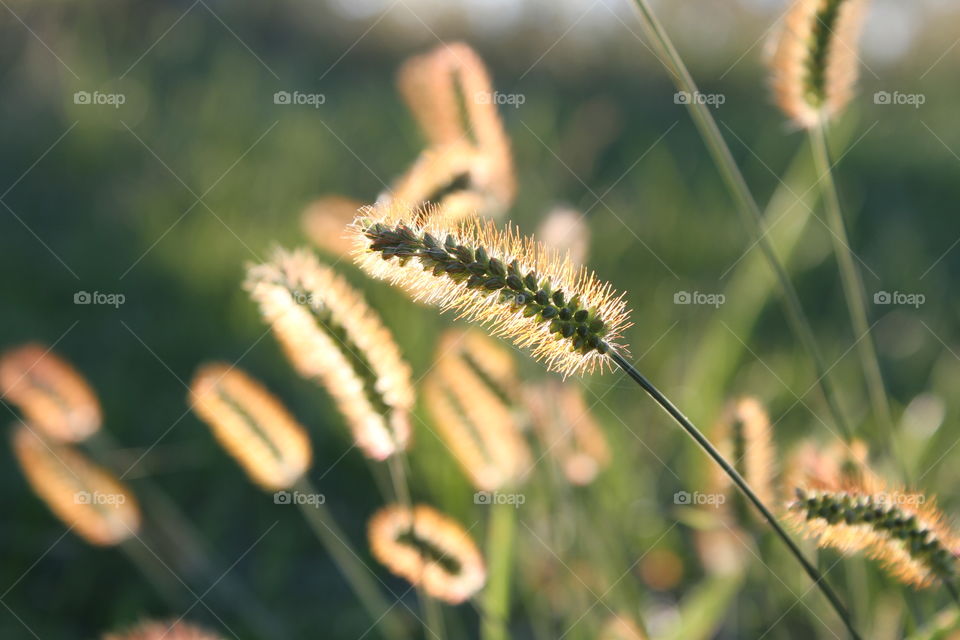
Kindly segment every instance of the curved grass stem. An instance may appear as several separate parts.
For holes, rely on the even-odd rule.
[[[742,219],[773,271],[782,294],[787,317],[793,329],[813,363],[817,384],[821,391],[834,422],[848,441],[853,435],[845,418],[834,386],[830,378],[812,329],[796,291],[768,236],[761,212],[710,111],[710,107],[698,99],[686,100],[687,107],[727,187],[735,201]],[[646,0],[634,0],[634,5],[638,11],[641,23],[656,50],[658,58],[671,74],[678,89],[692,96],[698,95],[698,88],[675,47]]]
[[[808,130],[817,175],[827,216],[834,253],[837,261],[851,323],[857,338],[857,348],[863,369],[867,388],[874,414],[886,431],[887,441],[892,441],[894,428],[889,404],[874,342],[870,333],[864,287],[860,272],[855,263],[854,255],[849,243],[837,190],[833,179],[825,128],[823,124]]]
[[[324,503],[307,504],[302,502],[298,504],[309,525],[324,545],[331,557],[382,635],[389,640],[397,640],[408,637],[403,624],[394,611],[394,607],[387,602],[374,580],[374,574],[362,561],[351,545],[347,536],[339,527]],[[317,495],[316,489],[308,479],[304,476],[295,485],[296,490],[304,494]]]
[[[859,636],[844,605],[819,571],[807,559],[794,541],[786,532],[775,517],[736,470],[684,414],[628,361],[617,352],[611,351],[609,357],[679,424],[724,471],[741,492],[765,518],[778,536],[800,563],[804,570],[827,599],[847,627],[852,638],[859,640]]]
[[[483,597],[483,619],[481,636],[483,640],[509,640],[508,627],[511,577],[513,566],[513,542],[516,524],[516,506],[508,503],[492,504],[487,537],[487,560],[489,568],[489,576]]]

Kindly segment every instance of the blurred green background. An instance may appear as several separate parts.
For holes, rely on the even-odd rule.
[[[558,203],[585,211],[591,234],[590,266],[628,295],[635,325],[626,338],[640,367],[700,423],[709,427],[730,395],[754,393],[769,405],[781,454],[802,438],[835,439],[808,360],[791,333],[760,261],[674,88],[644,44],[628,2],[291,2],[265,3],[105,1],[37,3],[7,0],[0,9],[0,287],[0,347],[35,339],[52,345],[87,375],[103,401],[107,429],[122,446],[108,460],[123,470],[142,457],[128,478],[135,489],[146,481],[171,495],[213,548],[216,576],[228,570],[279,621],[274,638],[360,638],[367,620],[297,512],[255,489],[187,408],[185,384],[201,361],[225,358],[263,380],[310,429],[315,447],[314,479],[357,546],[364,548],[366,518],[383,502],[368,464],[354,451],[328,395],[291,372],[240,286],[246,264],[264,259],[273,245],[306,245],[298,220],[303,206],[319,195],[336,192],[370,202],[417,156],[424,143],[395,90],[395,72],[403,58],[457,38],[471,43],[488,62],[498,91],[525,96],[524,104],[501,109],[514,149],[520,194],[508,217],[528,232]],[[956,30],[960,14],[946,3],[875,2],[865,36],[859,96],[831,133],[845,214],[870,300],[879,291],[923,294],[922,306],[871,305],[871,320],[899,430],[892,442],[870,416],[828,235],[815,196],[806,143],[771,104],[763,62],[764,40],[785,7],[773,2],[700,0],[658,5],[703,91],[725,96],[714,115],[762,206],[777,193],[773,235],[785,255],[794,235],[790,268],[850,417],[893,484],[904,482],[895,459],[905,463],[913,486],[936,493],[948,513],[958,505],[960,341],[956,284],[960,275],[960,175]],[[545,637],[591,638],[610,609],[643,617],[654,637],[667,637],[679,618],[678,605],[705,583],[687,523],[671,496],[703,485],[707,461],[628,380],[610,373],[586,379],[588,398],[615,448],[615,463],[592,488],[547,493],[519,515],[521,557],[543,557],[557,579],[577,588],[582,570],[623,579],[581,589],[581,610],[554,611]],[[0,638],[90,638],[144,616],[179,617],[196,599],[180,584],[186,607],[172,610],[120,552],[90,548],[64,529],[33,496],[6,447],[1,449],[5,524],[0,530]],[[701,637],[831,637],[837,622],[781,550],[765,539],[763,556]],[[486,516],[422,415],[412,456],[414,494],[471,524]],[[438,330],[452,323],[342,263],[342,274],[361,287],[394,331],[417,376],[428,370]],[[858,619],[874,625],[877,608],[905,591],[874,568],[854,561],[828,574],[852,603]],[[219,583],[186,616],[231,637],[260,637],[217,600]],[[649,549],[668,550],[683,562],[681,578],[667,588],[648,585],[639,570]],[[516,638],[534,637],[532,619],[551,607],[522,585],[514,612]],[[915,620],[927,620],[946,600],[933,590],[906,598]],[[476,613],[468,607],[449,616],[453,637],[475,637]],[[274,104],[277,90],[324,94],[320,107]],[[680,291],[726,294],[721,307],[673,304]],[[78,291],[124,294],[123,306],[75,305]],[[124,105],[76,104],[75,92],[123,94]],[[924,95],[923,105],[876,104],[876,91]],[[517,357],[526,378],[544,377],[539,365]],[[407,588],[380,571],[393,590]],[[211,583],[189,585],[199,597]]]

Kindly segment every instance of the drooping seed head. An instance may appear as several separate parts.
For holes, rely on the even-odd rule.
[[[568,374],[591,371],[608,360],[605,354],[622,346],[617,343],[628,322],[624,299],[582,267],[577,268],[556,253],[510,227],[501,232],[492,222],[473,220],[455,226],[428,217],[421,224],[419,211],[397,206],[368,207],[351,225],[355,241],[355,259],[367,273],[404,288],[417,300],[435,304],[443,310],[456,310],[460,316],[485,325],[492,334],[513,340],[520,347],[529,348],[535,358],[544,360],[548,369]]]
[[[774,494],[773,478],[776,471],[776,454],[771,424],[765,408],[758,399],[751,397],[743,397],[730,402],[714,429],[713,441],[722,454],[729,459],[763,502],[768,503],[773,500]],[[728,476],[717,468],[713,470],[712,485],[716,490],[728,493],[732,486]]]
[[[471,350],[462,346],[472,339],[469,332],[448,332],[440,341],[434,366],[424,385],[424,395],[428,409],[443,440],[477,489],[491,491],[520,484],[530,469],[530,452],[520,432],[517,416],[508,396],[499,391],[501,387],[482,365],[470,355]],[[481,343],[474,338],[473,352],[484,351],[475,347]],[[488,357],[495,352],[487,351]]]
[[[566,478],[574,485],[584,486],[593,482],[602,469],[610,464],[611,454],[606,437],[583,397],[582,389],[574,383],[551,380],[541,384],[530,386],[526,391],[526,403],[530,411],[533,425],[544,450],[557,460]]]
[[[486,570],[482,555],[467,531],[457,522],[426,505],[415,505],[412,510],[398,505],[388,505],[374,514],[368,525],[368,534],[372,555],[393,573],[407,580],[414,585],[422,585],[427,594],[451,604],[458,604],[470,598],[484,586],[486,579]]]
[[[414,400],[409,367],[402,358],[393,337],[359,294],[329,267],[320,263],[313,254],[305,250],[289,251],[277,250],[270,262],[250,268],[245,286],[259,306],[264,319],[270,326],[290,362],[301,376],[321,382],[329,391],[346,418],[358,447],[370,458],[382,460],[407,447],[410,437],[409,412]]]
[[[135,497],[129,489],[110,472],[96,465],[85,456],[70,446],[47,439],[27,425],[14,428],[12,441],[14,454],[31,488],[60,520],[91,545],[104,546],[116,545],[133,536],[139,531],[141,520],[140,511]]]
[[[313,244],[328,253],[337,257],[345,257],[349,255],[352,249],[352,242],[346,235],[347,226],[352,222],[358,211],[365,204],[357,200],[339,195],[327,195],[313,201],[303,211],[301,221],[304,232]]]
[[[46,347],[38,344],[26,344],[6,352],[0,359],[0,398],[10,401],[18,406],[26,421],[49,438],[63,442],[78,442],[84,440],[100,429],[102,421],[100,404],[91,386],[72,366]]]
[[[801,127],[810,128],[837,116],[847,104],[852,96],[858,73],[857,43],[863,22],[867,0],[795,0],[775,41],[771,60],[772,82],[778,105],[794,123]]]
[[[840,490],[850,486],[855,486],[867,493],[877,493],[884,490],[885,483],[869,466],[869,453],[867,445],[861,440],[855,439],[848,443],[841,440],[837,440],[827,445],[822,445],[812,440],[808,439],[801,442],[788,456],[784,467],[783,484],[786,492],[784,499],[788,501],[793,500],[794,487],[815,487],[827,489]]]
[[[226,363],[211,363],[200,366],[190,386],[190,406],[210,427],[217,440],[238,462],[254,482],[269,491],[290,488],[309,468],[313,457],[308,434],[276,397],[258,382],[240,370]]]
[[[862,552],[879,563],[895,578],[918,589],[928,586],[938,579],[950,581],[957,576],[957,560],[955,554],[958,540],[930,499],[922,494],[901,491],[865,492],[854,485],[842,490],[796,488],[794,500],[788,505],[787,522],[807,537],[814,538],[821,547],[831,547],[848,554]]]
[[[177,620],[168,622],[160,621],[149,621],[140,623],[130,629],[120,632],[108,633],[103,636],[103,640],[221,640],[221,636],[212,633],[188,623]]]

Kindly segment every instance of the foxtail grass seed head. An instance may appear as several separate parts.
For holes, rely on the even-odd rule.
[[[568,481],[575,485],[585,486],[593,482],[601,471],[610,464],[611,452],[605,435],[584,399],[582,389],[574,383],[550,380],[538,385],[529,387],[526,391],[527,403],[535,430],[544,450],[556,459]]]
[[[382,460],[407,447],[411,433],[409,413],[414,399],[409,367],[402,358],[393,337],[359,294],[328,266],[322,264],[307,250],[277,250],[270,262],[249,268],[245,286],[259,306],[265,322],[269,324],[292,365],[301,376],[320,381],[329,391],[346,418],[358,447],[371,459]]]
[[[725,410],[723,415],[716,425],[714,431],[714,440],[718,448],[728,460],[733,461],[738,471],[751,486],[759,498],[766,504],[774,499],[774,483],[776,453],[769,416],[760,401],[752,397],[744,397],[732,401]],[[717,467],[713,471],[713,487],[728,493],[732,485],[728,476]]]
[[[442,438],[476,488],[489,491],[517,485],[523,481],[530,467],[530,452],[520,432],[516,414],[505,400],[485,378],[480,369],[460,353],[454,345],[467,339],[466,335],[447,334],[440,344],[435,365],[423,386],[427,407]]]
[[[326,195],[315,200],[308,205],[303,212],[301,220],[303,229],[306,235],[315,246],[336,257],[345,257],[349,255],[352,249],[352,243],[347,236],[347,227],[355,217],[358,210],[365,204],[357,200],[339,195]]]
[[[514,355],[503,343],[490,337],[480,330],[474,329],[464,330],[452,329],[447,331],[441,336],[436,349],[436,364],[441,370],[451,364],[462,364],[477,374],[485,385],[505,404],[512,408],[521,401],[520,385]]]
[[[47,439],[27,426],[14,427],[12,443],[15,456],[31,488],[60,520],[85,541],[95,546],[114,546],[135,535],[139,531],[141,520],[138,504],[133,493],[110,472],[96,465],[85,456],[70,446]]]
[[[778,105],[798,127],[811,128],[837,116],[844,108],[852,97],[858,74],[857,44],[862,27],[867,0],[790,0],[794,3],[784,18],[784,23],[774,43],[771,60],[772,82]]]
[[[952,581],[957,575],[956,551],[958,539],[945,523],[943,516],[923,494],[898,491],[871,493],[852,486],[844,490],[830,490],[797,488],[794,500],[788,506],[788,522],[807,537],[816,539],[819,546],[834,548],[846,554],[862,552],[882,565],[895,578],[916,588],[927,587],[937,579]]]
[[[482,556],[474,541],[459,523],[426,505],[416,505],[411,510],[394,504],[379,510],[369,521],[368,534],[372,555],[393,573],[407,580],[414,585],[421,585],[428,595],[451,604],[459,604],[475,595],[486,583],[486,570]]]
[[[588,259],[590,240],[590,230],[582,213],[573,209],[564,207],[557,207],[548,213],[541,223],[536,233],[536,237],[547,246],[569,256],[569,260],[576,265],[586,264]]]
[[[398,80],[400,91],[432,147],[466,143],[476,149],[474,176],[489,197],[488,207],[480,212],[497,216],[509,207],[515,196],[516,188],[510,144],[497,109],[497,96],[485,66],[477,53],[464,43],[448,43],[439,46],[429,53],[409,59],[400,70]]]
[[[838,490],[853,485],[868,493],[882,492],[886,483],[869,467],[868,460],[869,454],[867,445],[863,440],[855,439],[848,443],[839,439],[825,446],[809,439],[800,443],[788,456],[783,476],[783,483],[786,493],[785,498],[788,502],[793,499],[793,492],[796,487],[814,487]]]
[[[103,636],[103,640],[221,640],[221,636],[212,633],[182,621],[147,621],[139,624],[127,630],[121,632],[109,633]]]
[[[420,223],[418,211],[392,205],[366,209],[352,225],[355,242],[355,259],[368,274],[404,288],[415,299],[459,312],[459,316],[485,325],[492,334],[513,340],[518,346],[530,349],[534,358],[545,361],[547,368],[568,375],[592,370],[608,361],[604,354],[623,347],[617,342],[628,323],[625,299],[582,267],[577,267],[529,237],[522,237],[514,227],[500,230],[491,222],[474,220],[457,225],[444,224],[442,219]]]
[[[217,440],[238,462],[254,482],[269,491],[289,488],[310,468],[312,453],[308,434],[276,397],[250,376],[226,363],[208,363],[199,368],[191,384],[190,391],[190,405],[201,419],[208,424]]]
[[[599,640],[647,640],[647,637],[636,623],[626,614],[616,614],[610,616],[604,623],[598,636]]]
[[[69,364],[46,347],[38,344],[26,344],[6,352],[0,359],[0,397],[17,405],[26,421],[49,438],[63,442],[78,442],[84,440],[101,428],[102,418],[99,402],[93,390],[84,378]]]

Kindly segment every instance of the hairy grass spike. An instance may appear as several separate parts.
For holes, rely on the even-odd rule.
[[[88,543],[98,546],[114,546],[135,535],[140,529],[141,518],[138,504],[133,493],[110,472],[96,465],[85,456],[70,446],[46,439],[27,426],[14,427],[12,439],[14,454],[28,482],[33,490],[57,517]]]
[[[796,488],[796,499],[788,505],[788,521],[805,536],[816,539],[819,546],[835,548],[846,554],[861,552],[878,561],[895,578],[917,588],[927,587],[937,579],[950,583],[957,575],[956,551],[960,541],[946,524],[942,515],[924,494],[900,491],[868,492],[852,485],[842,490],[807,488]]]
[[[15,348],[3,354],[0,361],[0,398],[8,399],[19,407],[26,421],[49,438],[63,442],[77,442],[85,440],[101,428],[102,416],[99,402],[91,386],[72,366],[46,347],[38,344],[30,343]]]
[[[602,469],[609,465],[611,453],[604,433],[584,399],[582,389],[576,384],[551,380],[542,384],[529,387],[526,394],[526,403],[530,410],[533,424],[543,448],[558,461],[566,478],[574,485],[584,486],[593,482]]]
[[[302,377],[322,381],[346,418],[358,447],[371,459],[382,460],[407,447],[411,434],[409,413],[414,399],[409,367],[402,358],[393,337],[359,294],[331,268],[322,264],[307,250],[276,250],[270,263],[249,267],[245,286],[259,306],[264,319],[271,327],[287,357]]]
[[[190,393],[191,407],[210,427],[217,440],[238,462],[254,482],[269,491],[289,488],[309,469],[312,458],[310,442],[306,431],[275,396],[250,376],[226,363],[210,363],[199,367],[191,384]]]
[[[793,4],[774,44],[771,60],[772,82],[778,105],[795,124],[804,128],[810,128],[835,117],[840,113],[852,97],[858,73],[857,43],[861,29],[867,0],[793,0]]]
[[[461,349],[461,345],[469,340],[469,332],[448,332],[440,341],[434,368],[427,378],[424,391],[427,406],[442,437],[471,481],[478,489],[491,491],[518,484],[523,480],[530,466],[530,452],[519,430],[517,416],[505,397],[498,393],[480,368]]]
[[[162,621],[148,621],[140,623],[129,629],[121,632],[109,633],[103,636],[103,640],[221,640],[221,636],[217,635],[195,626],[181,621],[166,622]]]
[[[858,438],[850,442],[836,441],[824,447],[809,438],[799,444],[787,458],[783,474],[784,500],[792,501],[795,488],[813,486],[838,490],[851,485],[859,487],[863,491],[870,493],[883,491],[884,482],[868,465],[869,452],[866,443]]]
[[[760,499],[767,503],[773,501],[775,495],[773,480],[775,473],[776,453],[770,420],[765,408],[758,399],[751,397],[744,397],[731,401],[715,427],[713,439],[721,453],[733,461],[743,477],[754,489]],[[731,486],[729,478],[719,469],[715,467],[712,485],[720,490],[728,493]]]
[[[301,218],[302,227],[306,235],[314,245],[332,255],[339,257],[345,257],[349,255],[352,249],[352,243],[346,236],[346,229],[355,217],[357,212],[365,204],[358,200],[335,194],[331,194],[319,198],[310,203],[303,212]]]
[[[430,596],[452,604],[459,604],[476,594],[486,583],[486,570],[482,555],[466,530],[456,521],[426,505],[416,505],[411,510],[398,505],[389,505],[376,512],[369,522],[368,533],[372,555],[393,573],[416,585],[421,585]]]
[[[533,357],[545,361],[547,368],[567,375],[596,369],[608,360],[603,355],[612,349],[623,349],[618,340],[628,324],[625,299],[582,267],[577,268],[556,253],[510,227],[501,231],[492,222],[473,220],[455,226],[436,219],[420,223],[418,211],[400,206],[383,206],[365,209],[352,225],[355,242],[355,259],[369,274],[402,287],[416,299],[459,312],[459,316],[486,325],[493,334],[513,340],[518,346],[531,349]]]

